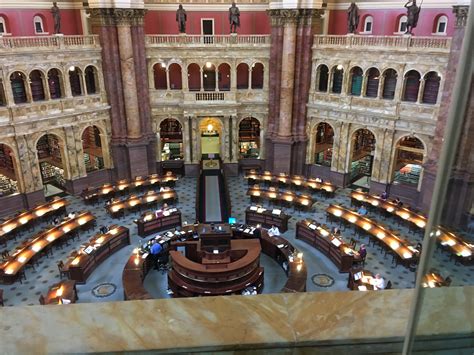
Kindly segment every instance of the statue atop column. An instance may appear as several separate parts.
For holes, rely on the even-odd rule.
[[[238,7],[236,6],[235,2],[232,2],[232,6],[229,8],[229,12],[230,32],[232,33],[236,33],[237,29],[237,27],[240,27],[240,11]]]
[[[186,31],[186,26],[187,16],[186,12],[181,4],[180,4],[178,9],[176,12],[176,20],[178,23],[178,28],[180,33],[185,33]]]
[[[358,8],[355,2],[352,2],[349,7],[347,11],[348,17],[348,33],[356,33],[358,27],[360,16],[358,12]]]
[[[60,32],[61,22],[60,11],[57,5],[57,2],[53,2],[53,7],[51,8],[51,12],[53,17],[54,25],[54,32],[55,34],[59,34]]]
[[[417,0],[412,0],[414,1],[408,1],[404,6],[407,10],[407,23],[406,34],[412,34],[412,29],[416,27],[418,22],[420,10],[421,10],[421,6],[417,6],[416,1]]]

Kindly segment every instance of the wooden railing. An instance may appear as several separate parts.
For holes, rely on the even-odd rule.
[[[195,93],[195,97],[196,101],[224,101],[225,99],[225,93],[223,92],[198,92],[200,93]]]
[[[417,50],[434,50],[449,51],[451,44],[451,38],[425,37],[399,36],[372,36],[350,35],[316,35],[314,39],[314,47],[326,47],[335,48],[340,47],[351,48],[384,47],[388,49],[408,50],[412,49]]]
[[[222,45],[253,46],[270,45],[270,35],[146,35],[146,45],[149,46],[218,46]]]
[[[42,36],[20,37],[0,37],[0,49],[10,51],[30,49],[39,50],[61,49],[82,48],[100,48],[99,37],[96,35],[88,35],[84,36],[80,35],[74,36],[61,36],[58,35],[54,36]]]

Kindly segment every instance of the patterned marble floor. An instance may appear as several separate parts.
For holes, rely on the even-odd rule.
[[[121,250],[102,263],[92,274],[85,285],[78,285],[79,302],[102,302],[123,300],[123,292],[121,278],[122,270],[133,249],[143,241],[136,233],[136,227],[133,221],[139,214],[127,214],[125,218],[118,220],[109,217],[102,205],[97,205],[93,212],[97,219],[96,231],[84,234],[69,246],[62,249],[54,249],[53,257],[40,259],[39,264],[35,269],[26,268],[26,279],[22,285],[18,282],[12,285],[0,285],[4,292],[5,306],[38,304],[39,294],[45,294],[50,286],[60,280],[56,263],[60,260],[64,260],[71,251],[75,250],[97,232],[101,225],[121,224],[131,229],[131,245]],[[310,218],[326,223],[325,209],[332,202],[350,207],[349,189],[339,189],[334,198],[328,199],[316,196],[316,202],[311,212],[304,213],[291,210],[285,211],[291,215],[289,230],[282,235],[303,252],[308,271],[307,287],[308,291],[347,291],[347,274],[340,274],[330,260],[311,246],[295,238],[295,224],[299,219]],[[391,256],[385,256],[378,248],[370,246],[368,250],[366,269],[379,273],[393,283],[394,288],[408,288],[414,286],[415,273],[401,266],[393,266]],[[447,253],[436,251],[432,266],[440,270],[444,277],[451,275],[454,286],[474,284],[474,266],[455,265]],[[191,223],[195,221],[195,210],[196,178],[184,177],[175,185],[179,200],[176,206],[182,211],[183,221]],[[232,215],[239,223],[244,223],[246,207],[250,204],[250,198],[246,196],[247,182],[243,177],[232,177],[228,179],[232,203]],[[285,280],[284,272],[272,259],[263,257],[262,264],[266,269],[264,293],[276,292]],[[166,291],[166,275],[153,270],[145,280],[145,287],[155,297],[168,297]],[[407,227],[400,225],[395,217],[384,219],[377,213],[369,211],[369,216],[390,226],[415,243],[421,241],[422,235],[410,233]],[[7,250],[13,250],[16,246],[47,226],[43,222],[32,231],[13,241],[8,241]],[[329,287],[317,286],[311,279],[318,274],[329,275],[334,281]],[[88,209],[78,197],[67,196],[71,204],[67,211],[77,211]],[[98,297],[93,295],[92,290],[103,284],[109,286],[109,295]],[[347,242],[353,235],[354,230],[348,227],[342,234]],[[367,245],[368,240],[365,236],[364,240]]]

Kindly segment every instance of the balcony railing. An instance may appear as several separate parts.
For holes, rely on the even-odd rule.
[[[436,51],[449,52],[451,44],[451,38],[423,37],[401,36],[371,36],[349,35],[316,35],[314,41],[314,46],[318,48],[355,48],[353,49],[371,47],[384,48],[398,50],[432,50]]]
[[[3,51],[36,50],[67,49],[92,48],[100,48],[99,37],[96,35],[86,35],[68,36],[57,35],[53,36],[42,36],[20,37],[0,37],[0,49]]]
[[[270,35],[193,35],[146,35],[146,46],[165,46],[167,47],[172,46],[255,46],[270,45]]]
[[[225,99],[225,93],[223,92],[201,92],[199,93],[195,93],[195,100],[198,101],[224,101]]]

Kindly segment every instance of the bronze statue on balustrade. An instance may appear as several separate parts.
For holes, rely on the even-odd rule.
[[[57,2],[53,2],[53,7],[51,8],[51,12],[53,17],[54,25],[54,34],[59,34],[60,32],[61,22],[60,11],[58,5],[57,7]]]
[[[358,8],[356,4],[353,1],[347,11],[348,17],[348,33],[356,33],[359,23],[360,16],[358,12]]]
[[[185,33],[186,31],[186,26],[187,16],[186,12],[181,4],[180,4],[178,9],[176,12],[176,20],[178,23],[178,28],[180,33]]]
[[[240,27],[240,11],[238,7],[236,6],[235,2],[232,2],[232,6],[229,9],[229,14],[230,32],[232,33],[236,33],[237,31],[237,27]]]
[[[407,19],[406,34],[412,34],[412,30],[416,27],[418,22],[420,10],[421,10],[421,5],[417,7],[416,0],[412,0],[414,1],[408,1],[404,6],[407,10]]]

